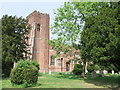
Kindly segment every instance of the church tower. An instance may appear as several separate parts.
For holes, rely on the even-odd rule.
[[[49,62],[49,47],[48,43],[49,37],[49,15],[47,14],[45,14],[35,11],[33,12],[27,16],[28,24],[31,28],[30,32],[28,36],[29,38],[27,42],[29,45],[29,47],[28,47],[30,51],[31,55],[28,56],[30,60],[35,60],[39,63],[40,67],[39,65],[40,69],[40,72],[48,72]]]

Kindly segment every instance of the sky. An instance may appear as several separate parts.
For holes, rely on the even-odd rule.
[[[53,23],[53,19],[55,15],[54,14],[54,10],[52,9],[56,9],[63,5],[64,2],[2,2],[1,5],[1,12],[3,13],[0,14],[0,18],[4,15],[6,14],[11,15],[15,16],[13,15],[15,15],[19,17],[19,16],[23,16],[24,18],[34,11],[35,10],[36,10],[42,13],[48,13],[50,16],[50,24]]]
[[[50,25],[53,24],[54,20],[52,19],[55,17],[54,12],[54,8],[56,11],[56,9],[61,7],[64,3],[64,1],[69,1],[67,0],[66,0],[58,2],[53,1],[51,2],[46,1],[44,2],[33,2],[35,0],[32,0],[32,2],[11,2],[6,1],[4,2],[0,2],[0,9],[1,15],[0,13],[0,18],[2,18],[2,16],[6,14],[9,15],[15,16],[15,14],[18,18],[19,17],[21,16],[25,18],[31,13],[35,10],[36,10],[42,13],[46,13],[50,15]],[[50,32],[50,36],[53,37],[55,36],[51,36],[51,33]]]

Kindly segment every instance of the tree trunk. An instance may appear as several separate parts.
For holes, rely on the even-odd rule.
[[[82,78],[85,78],[86,66],[86,60],[84,60],[83,63],[83,69],[82,74]]]
[[[15,61],[13,67],[14,68],[15,67],[17,63]]]
[[[88,71],[87,70],[87,62],[85,62],[85,75]]]

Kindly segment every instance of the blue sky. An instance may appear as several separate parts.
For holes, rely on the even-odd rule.
[[[2,14],[0,14],[0,18],[4,15],[6,14],[11,15],[15,16],[13,15],[15,15],[19,17],[19,16],[23,16],[24,18],[35,10],[40,11],[42,13],[48,13],[50,16],[50,23],[53,23],[54,14],[53,11],[54,13],[53,9],[57,9],[58,8],[62,5],[63,5],[64,2],[3,2],[5,3],[1,3],[1,6]]]
[[[35,10],[36,10],[42,13],[48,13],[50,16],[50,25],[53,24],[54,20],[53,19],[55,15],[54,14],[54,10],[52,9],[56,9],[60,7],[65,3],[61,1],[62,2],[4,2],[0,3],[1,5],[0,9],[2,10],[0,10],[2,13],[0,15],[0,19],[3,15],[7,14],[10,15],[15,16],[15,15],[19,17],[22,16],[25,18],[27,17],[25,16],[27,16]],[[51,35],[51,34],[50,32],[50,37],[54,38],[55,36],[56,35]],[[65,0],[67,1],[69,0]]]

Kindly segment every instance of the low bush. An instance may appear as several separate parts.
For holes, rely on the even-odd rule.
[[[31,86],[33,84],[37,82],[38,78],[38,77],[39,63],[38,65],[35,61],[21,60],[17,63],[17,64],[12,70],[10,75],[10,79],[12,84],[24,84],[25,87]]]
[[[88,72],[92,73],[91,72],[96,70],[100,70],[100,67],[99,66],[94,64],[91,64],[87,66],[87,67]]]
[[[38,65],[37,61],[33,60],[32,62],[31,60],[31,64],[38,68],[39,71],[40,67],[39,69],[39,63]]]
[[[83,67],[81,64],[76,64],[75,63],[74,68],[72,71],[73,74],[77,75],[81,75]]]

